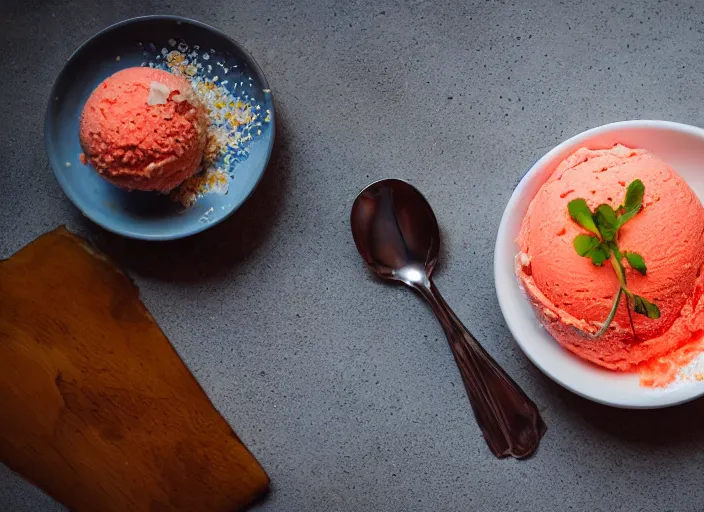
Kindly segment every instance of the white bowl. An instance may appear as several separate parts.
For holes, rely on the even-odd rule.
[[[684,178],[700,199],[704,199],[704,129],[672,122],[643,120],[618,122],[591,129],[573,137],[554,148],[534,164],[522,179],[514,191],[504,212],[498,232],[494,260],[495,284],[499,303],[509,329],[525,354],[538,368],[555,381],[572,392],[599,403],[624,408],[659,408],[678,404],[704,395],[704,381],[679,382],[665,388],[655,389],[640,387],[638,374],[614,372],[587,363],[560,346],[540,324],[514,273],[514,258],[518,251],[515,240],[519,233],[521,222],[533,197],[561,161],[578,148],[584,146],[594,149],[610,148],[617,143],[630,147],[650,150],[664,160]]]

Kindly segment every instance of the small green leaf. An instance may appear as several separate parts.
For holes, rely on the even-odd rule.
[[[604,243],[603,244],[597,236],[581,234],[576,236],[573,242],[574,248],[579,255],[585,257],[589,257],[594,265],[600,266],[608,259],[610,254],[608,246]]]
[[[641,210],[644,194],[645,187],[640,179],[636,179],[628,186],[622,212],[618,219],[619,223],[619,227],[624,225],[629,220],[635,216]]]
[[[660,317],[660,311],[658,307],[654,304],[642,297],[637,295],[633,295],[634,303],[634,311],[651,319],[656,319]]]
[[[644,192],[645,188],[643,182],[639,179],[637,179],[632,182],[628,186],[624,203],[624,210],[630,210],[641,207],[643,202]]]
[[[599,235],[599,231],[596,226],[592,217],[592,213],[584,199],[579,198],[573,200],[568,203],[568,211],[572,220],[582,227],[595,234],[595,235]]]
[[[597,236],[582,234],[576,236],[573,242],[574,247],[577,253],[581,256],[586,256],[601,243],[599,238]]]
[[[609,259],[610,255],[608,246],[603,243],[600,244],[587,255],[591,258],[593,264],[596,266],[601,266],[605,261]]]
[[[626,252],[625,255],[626,259],[631,267],[642,275],[646,275],[647,267],[642,256],[637,253],[630,252]]]
[[[593,218],[602,237],[606,241],[613,241],[619,228],[619,224],[615,212],[612,207],[606,204],[603,204],[598,206]]]

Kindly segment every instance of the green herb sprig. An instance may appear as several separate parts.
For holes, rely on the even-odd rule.
[[[617,244],[619,229],[641,211],[645,188],[641,180],[637,179],[628,186],[623,205],[614,210],[609,204],[600,204],[593,213],[584,199],[580,198],[570,201],[568,205],[568,211],[573,221],[591,233],[577,235],[572,243],[579,256],[590,258],[594,266],[602,266],[606,260],[610,260],[620,283],[611,310],[601,329],[593,336],[597,338],[604,334],[615,317],[622,295],[626,295],[626,304],[632,332],[635,340],[636,335],[631,314],[631,308],[637,313],[652,319],[660,318],[660,310],[655,304],[640,296],[633,293],[628,289],[623,261],[625,259],[631,268],[643,275],[647,274],[647,266],[642,256],[634,252],[621,252]]]

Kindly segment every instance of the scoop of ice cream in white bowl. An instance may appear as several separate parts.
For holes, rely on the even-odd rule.
[[[500,306],[510,331],[529,359],[548,376],[572,392],[599,403],[623,408],[659,408],[686,402],[704,394],[704,356],[697,356],[694,349],[685,354],[683,347],[697,347],[704,317],[697,308],[704,278],[699,275],[704,254],[704,231],[681,220],[688,213],[704,216],[700,201],[689,192],[690,206],[683,208],[668,197],[669,204],[680,206],[671,230],[681,230],[684,243],[666,247],[663,243],[641,244],[652,269],[644,277],[623,260],[627,273],[629,291],[649,290],[649,298],[662,306],[662,317],[652,320],[631,310],[636,329],[630,328],[625,293],[606,334],[591,338],[599,328],[598,320],[605,320],[619,286],[616,271],[608,261],[596,268],[589,257],[581,257],[572,246],[576,233],[591,235],[588,230],[571,220],[567,206],[570,200],[583,197],[592,211],[602,202],[611,202],[615,210],[625,198],[600,193],[600,179],[620,182],[625,195],[632,178],[620,179],[613,173],[633,171],[633,163],[642,157],[634,152],[628,164],[609,164],[609,172],[598,176],[601,167],[593,164],[601,158],[618,159],[622,156],[583,151],[564,165],[559,165],[581,148],[604,150],[619,146],[645,150],[644,158],[663,160],[663,182],[669,180],[668,167],[675,171],[671,178],[676,181],[681,177],[700,199],[704,196],[704,129],[682,124],[662,121],[625,121],[594,128],[573,137],[551,150],[531,167],[514,191],[503,215],[497,236],[494,265],[496,290]],[[547,277],[545,252],[552,250],[545,244],[526,253],[526,228],[521,228],[531,203],[546,182],[553,183],[564,171],[565,180],[575,178],[575,172],[590,172],[591,187],[576,191],[569,187],[556,196],[555,226],[546,227],[551,215],[543,214],[531,228],[555,230],[556,257],[562,259],[559,272],[571,272],[596,277],[579,288],[582,303],[562,291],[571,280]],[[648,216],[669,214],[660,202],[656,182],[644,178],[646,184],[642,210],[620,229],[619,248],[633,250],[620,244],[646,237],[665,237],[664,231],[669,224],[660,222],[649,232]],[[668,271],[666,281],[676,279],[681,271],[667,267],[673,251],[697,256],[697,261],[682,265],[681,279],[688,282],[687,296],[675,301],[670,290],[652,285]],[[652,369],[683,362],[668,385],[654,387],[643,385]],[[547,184],[540,194],[556,194]],[[529,266],[533,263],[543,265],[537,272]],[[684,201],[689,189],[682,184]],[[629,337],[631,330],[640,334],[634,339]],[[646,361],[643,354],[658,354]],[[531,208],[531,217],[539,208]],[[558,295],[554,286],[562,286]]]

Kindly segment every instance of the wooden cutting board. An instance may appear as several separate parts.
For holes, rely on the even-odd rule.
[[[268,488],[268,476],[206,396],[139,299],[137,287],[107,259],[62,227],[38,239],[7,260],[0,262],[0,460],[75,512],[228,512],[240,510]]]

